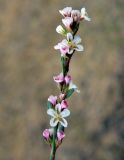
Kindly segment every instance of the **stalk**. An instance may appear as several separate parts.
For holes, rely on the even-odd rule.
[[[52,96],[54,95],[49,96],[47,104],[48,111],[47,109],[47,114],[50,115],[50,124],[52,128],[48,129],[44,129],[43,136],[46,141],[50,146],[51,147],[50,158],[49,160],[55,160],[56,153],[57,149],[61,144],[65,136],[64,131],[65,131],[65,127],[67,127],[67,122],[65,118],[69,116],[70,112],[68,108],[68,104],[66,99],[70,97],[73,93],[75,91],[79,92],[76,85],[74,84],[73,83],[70,75],[68,75],[70,62],[73,55],[76,50],[79,51],[83,51],[83,46],[79,43],[81,42],[81,38],[79,36],[75,36],[79,28],[80,21],[84,19],[90,21],[90,19],[87,14],[84,7],[83,9],[82,7],[81,12],[77,10],[72,10],[72,8],[70,7],[66,7],[60,12],[64,17],[65,18],[63,22],[63,23],[65,27],[64,29],[60,24],[56,29],[56,31],[64,36],[66,35],[66,39],[65,39],[61,42],[57,44],[59,45],[54,46],[55,49],[59,49],[61,53],[61,62],[62,72],[58,75],[54,77],[53,76],[54,80],[58,85],[60,90],[60,92],[59,96]],[[72,19],[73,17],[73,23],[72,21],[71,17]]]
[[[58,124],[55,128],[54,126],[53,140],[51,146],[50,160],[55,160],[55,156],[57,148],[56,147],[56,143],[55,139],[56,141],[56,137],[58,126]]]

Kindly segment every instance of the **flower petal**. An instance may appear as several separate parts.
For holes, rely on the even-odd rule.
[[[83,8],[81,10],[81,15],[83,15],[84,16],[86,12],[86,10],[87,9]]]
[[[60,83],[64,81],[64,77],[62,73],[61,73],[58,75],[53,77],[54,81],[58,83]]]
[[[68,104],[66,100],[62,100],[61,104],[61,108],[64,109],[68,108]]]
[[[68,117],[70,115],[70,111],[67,109],[65,109],[59,114],[63,117]]]
[[[56,32],[60,34],[65,35],[66,32],[64,28],[60,25],[58,27],[57,25]]]
[[[71,25],[73,22],[73,18],[69,17],[65,17],[67,18],[62,19],[62,22],[68,30],[71,30]]]
[[[78,88],[74,90],[77,91],[75,92],[80,93],[80,90]]]
[[[73,50],[75,49],[71,48],[68,53],[69,54],[71,54],[75,51]]]
[[[89,16],[84,16],[84,19],[88,21],[91,21],[91,18],[87,17]]]
[[[82,8],[81,11],[81,19],[84,19],[88,21],[91,21],[91,19],[89,18],[85,8]]]
[[[73,42],[76,44],[82,43],[80,42],[82,41],[80,37],[76,35],[74,38]]]
[[[80,90],[78,90],[78,87],[71,81],[69,85],[69,89],[73,89],[78,93],[80,93]]]
[[[61,48],[60,47],[58,44],[54,46],[54,50],[55,48],[56,50]]]
[[[57,137],[59,141],[62,141],[65,136],[65,133],[62,131],[58,131],[57,133]]]
[[[79,51],[83,51],[84,49],[85,48],[81,45],[77,45],[75,49],[75,50]]]
[[[72,41],[73,39],[73,35],[71,33],[67,33],[67,39],[68,41]]]
[[[54,105],[55,105],[57,100],[57,96],[55,96],[51,95],[50,97],[49,95],[48,101]]]
[[[43,132],[43,137],[47,140],[48,140],[50,136],[50,132],[49,129],[45,129]],[[59,137],[61,138],[61,134]]]
[[[69,47],[68,46],[64,46],[60,48],[61,56],[65,56],[69,51]]]
[[[58,120],[54,119],[56,118],[51,118],[50,122],[50,126],[53,127],[54,127],[58,124]]]
[[[67,127],[68,123],[67,122],[63,117],[61,122],[60,120],[60,124],[65,127]]]
[[[79,10],[72,10],[71,15],[71,16],[75,22],[79,22],[80,20],[81,14]]]
[[[69,16],[67,17],[71,16],[72,7],[66,7],[62,10],[59,10],[60,14],[62,14],[64,17]]]
[[[62,45],[68,45],[68,41],[65,39],[62,40]]]
[[[66,75],[65,77],[65,81],[67,85],[71,82],[71,78],[72,79],[70,75]]]
[[[60,103],[58,103],[55,108],[55,110],[59,110],[57,111],[61,112],[61,108],[62,108]]]
[[[47,114],[53,117],[54,117],[55,113],[56,112],[52,109],[48,109],[47,112]]]

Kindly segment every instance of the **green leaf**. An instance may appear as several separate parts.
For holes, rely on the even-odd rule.
[[[61,62],[63,67],[64,66],[65,60],[65,58],[63,57],[61,57]]]
[[[67,91],[65,98],[68,98],[73,94],[74,90],[75,89],[71,89]]]
[[[65,58],[63,57],[61,57],[62,68],[63,74],[64,76],[65,74]]]
[[[48,101],[47,102],[47,107],[48,109],[52,108],[52,104]]]
[[[61,57],[62,70],[64,77],[66,75],[69,70],[69,62],[72,55],[68,55],[68,58],[67,56],[65,57]]]

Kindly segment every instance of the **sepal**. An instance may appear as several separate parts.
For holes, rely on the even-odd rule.
[[[66,99],[70,97],[73,93],[75,91],[72,87],[72,89],[69,89],[66,93],[65,99],[66,97]]]

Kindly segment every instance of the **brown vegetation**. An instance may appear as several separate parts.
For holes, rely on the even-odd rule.
[[[46,102],[49,95],[58,93],[56,85],[52,80],[53,75],[59,74],[60,68],[59,58],[60,58],[59,52],[55,51],[53,47],[61,37],[55,31],[56,26],[61,22],[61,15],[59,15],[58,10],[68,6],[81,9],[84,5],[87,8],[89,15],[92,19],[91,23],[82,22],[79,33],[83,40],[83,44],[85,48],[84,54],[76,53],[73,58],[70,71],[76,84],[81,89],[81,95],[74,94],[70,102],[71,115],[69,119],[69,126],[66,130],[66,138],[58,151],[57,156],[58,160],[124,160],[124,70],[124,64],[123,43],[124,39],[123,20],[123,16],[124,4],[123,0],[74,0],[63,1],[51,0],[0,0],[0,160],[49,160],[49,148],[42,138],[42,132],[48,125],[48,118],[46,114]]]

